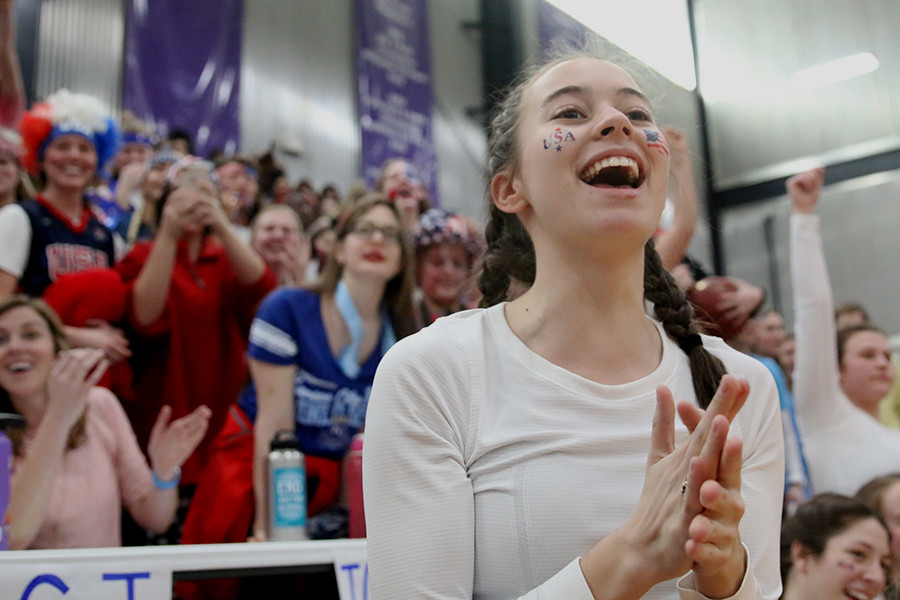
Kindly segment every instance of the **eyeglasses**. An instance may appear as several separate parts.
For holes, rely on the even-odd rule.
[[[377,226],[370,222],[366,221],[360,221],[353,226],[351,232],[356,234],[365,239],[371,239],[376,232],[380,233],[383,240],[387,242],[399,244],[403,234],[401,228],[394,226]]]

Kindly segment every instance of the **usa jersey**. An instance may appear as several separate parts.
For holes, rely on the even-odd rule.
[[[29,217],[32,233],[28,261],[19,282],[20,290],[30,296],[40,296],[47,287],[61,276],[95,268],[107,268],[114,264],[114,245],[111,233],[93,214],[85,204],[80,225],[74,226],[55,209],[40,197],[19,203]]]

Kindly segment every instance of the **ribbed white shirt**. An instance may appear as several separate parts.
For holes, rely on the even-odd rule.
[[[657,385],[669,385],[676,399],[695,399],[687,358],[659,327],[664,344],[661,363],[649,376],[623,385],[602,385],[573,374],[534,353],[511,331],[501,306],[455,314],[398,343],[381,361],[370,399],[363,460],[370,576],[373,598],[512,599],[518,597],[552,599],[592,599],[577,560],[607,534],[625,522],[633,512],[643,485]],[[743,494],[746,506],[740,534],[750,554],[747,578],[735,598],[778,598],[780,590],[778,541],[784,464],[778,396],[772,377],[762,364],[727,347],[721,340],[704,336],[704,346],[724,361],[730,374],[749,379],[752,393],[730,431],[744,439]],[[678,598],[675,580],[653,587],[645,599]],[[682,580],[681,598],[697,598],[690,575]],[[687,429],[678,422],[677,443],[686,440]]]

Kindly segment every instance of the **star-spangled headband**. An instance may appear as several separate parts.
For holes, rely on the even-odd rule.
[[[426,248],[440,243],[459,244],[464,245],[471,256],[478,254],[479,244],[469,233],[466,223],[461,217],[453,213],[437,208],[432,208],[421,215],[413,230],[416,249]]]

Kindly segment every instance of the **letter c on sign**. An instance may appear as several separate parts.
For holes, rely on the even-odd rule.
[[[68,586],[56,575],[48,574],[42,574],[33,579],[26,588],[21,597],[21,600],[28,600],[36,587],[42,584],[50,585],[61,591],[64,596],[69,590]]]

